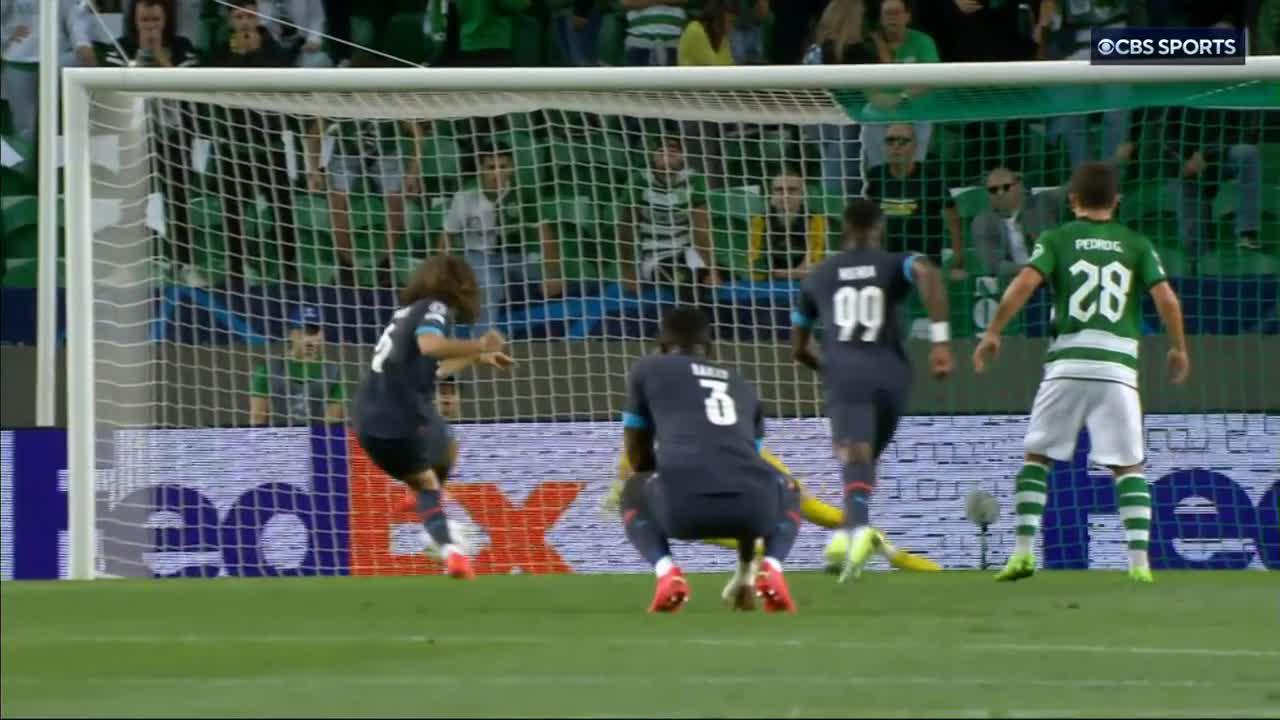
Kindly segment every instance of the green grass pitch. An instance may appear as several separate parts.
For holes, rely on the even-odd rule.
[[[644,614],[653,583],[649,576],[495,577],[464,584],[438,578],[140,581],[73,583],[5,583],[0,590],[3,614],[0,716],[26,716],[753,716],[786,717],[825,715],[1009,717],[1064,716],[1280,716],[1280,582],[1268,572],[1158,573],[1156,586],[1134,586],[1119,572],[1051,572],[1012,586],[995,584],[987,573],[949,572],[938,575],[872,574],[852,586],[837,586],[828,575],[793,574],[791,582],[802,609],[796,617],[729,613],[717,602],[724,576],[694,576],[692,603],[675,617]]]

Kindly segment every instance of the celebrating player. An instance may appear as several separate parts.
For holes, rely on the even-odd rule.
[[[470,323],[478,312],[480,298],[473,270],[462,258],[438,255],[421,264],[401,294],[402,307],[396,311],[375,347],[370,368],[361,381],[353,405],[353,423],[359,443],[371,460],[390,476],[405,484],[416,497],[416,508],[428,534],[441,551],[449,576],[466,580],[475,576],[469,559],[453,541],[441,501],[441,493],[456,455],[456,445],[447,422],[434,407],[437,370],[452,372],[463,366],[477,363],[505,369],[513,362],[503,351],[504,338],[493,330],[474,340],[457,340],[447,336],[451,318]]]
[[[868,200],[856,198],[844,211],[842,252],[822,262],[803,280],[793,317],[792,349],[797,362],[823,374],[826,413],[831,423],[833,450],[843,466],[844,519],[831,544],[847,547],[839,582],[860,573],[871,554],[884,539],[869,523],[869,501],[876,482],[875,463],[890,441],[905,407],[912,371],[902,344],[896,311],[913,284],[919,287],[931,320],[930,334],[933,345],[930,361],[934,377],[945,378],[953,368],[946,296],[936,266],[920,255],[886,252],[879,247],[885,221],[878,205]],[[811,327],[819,318],[824,328],[821,360],[815,355],[811,346]]]
[[[1147,555],[1152,502],[1143,472],[1143,432],[1137,373],[1142,292],[1150,293],[1172,343],[1166,359],[1174,384],[1186,381],[1190,367],[1179,300],[1167,281],[1160,259],[1149,240],[1113,220],[1118,200],[1116,173],[1104,163],[1087,163],[1074,170],[1067,193],[1076,219],[1040,235],[1029,261],[1007,289],[973,356],[975,370],[981,373],[1000,350],[1000,332],[1045,280],[1053,290],[1056,338],[1049,347],[1044,376],[1035,397],[1025,441],[1025,463],[1016,477],[1017,547],[996,580],[1015,581],[1035,574],[1034,542],[1044,509],[1050,460],[1070,461],[1082,425],[1090,430],[1090,459],[1113,470],[1120,513],[1128,542],[1130,577],[1137,582],[1153,582]]]
[[[757,453],[763,434],[763,413],[755,390],[733,371],[721,367],[708,358],[711,344],[708,320],[698,309],[680,306],[664,317],[659,342],[660,353],[635,362],[628,378],[628,405],[623,415],[625,452],[637,473],[626,482],[620,499],[626,537],[654,568],[658,581],[649,612],[677,612],[690,595],[689,585],[670,554],[669,539],[738,538],[739,562],[735,580],[739,595],[750,595],[755,538],[764,538],[765,555],[754,578],[755,592],[763,599],[766,612],[796,611],[784,578],[782,564],[795,541],[799,528],[798,493],[794,484],[768,466]]]

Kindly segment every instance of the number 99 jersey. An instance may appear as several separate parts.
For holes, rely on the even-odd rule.
[[[822,326],[821,345],[824,382],[829,399],[850,383],[903,386],[910,382],[910,368],[902,342],[902,332],[899,322],[899,308],[910,292],[913,280],[911,267],[916,255],[911,253],[892,253],[876,248],[846,250],[822,262],[803,280],[792,317],[793,326],[806,329],[819,321]]]

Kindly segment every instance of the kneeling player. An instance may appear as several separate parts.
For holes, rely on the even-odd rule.
[[[707,358],[711,343],[707,319],[698,309],[677,307],[664,319],[659,342],[660,353],[641,359],[633,366],[628,381],[628,405],[624,417],[626,454],[636,473],[625,485],[620,503],[627,538],[654,568],[658,581],[650,612],[676,612],[689,597],[689,585],[671,556],[669,539],[736,538],[739,548],[738,585],[749,589],[755,538],[764,538],[764,557],[753,583],[768,612],[796,611],[783,576],[782,564],[792,547],[799,529],[799,497],[795,484],[769,467],[757,454],[763,431],[763,416],[755,390],[740,377]]]
[[[793,473],[787,465],[767,448],[761,447],[759,451],[760,457],[781,475],[795,482],[800,497],[800,514],[805,521],[828,530],[838,530],[843,524],[843,511],[823,501],[808,491],[803,481]],[[943,569],[935,562],[897,547],[881,534],[877,547],[881,555],[894,567],[901,570],[921,572],[938,572]],[[634,474],[625,452],[619,455],[617,466],[617,479],[611,491],[602,504],[602,509],[609,513],[617,512],[624,483]],[[836,533],[824,551],[825,569],[829,572],[839,572],[847,554],[849,536]],[[752,597],[741,595],[738,586],[731,582],[724,590],[723,599],[737,609],[750,609]],[[709,538],[705,542],[736,550],[739,544],[733,538]],[[755,550],[757,559],[762,551],[761,543],[757,541]]]
[[[416,508],[430,537],[439,548],[451,577],[468,579],[475,576],[469,560],[453,541],[441,502],[441,492],[456,455],[456,445],[447,422],[434,407],[437,368],[477,363],[506,368],[513,362],[502,351],[505,339],[493,330],[476,340],[454,340],[446,333],[452,318],[469,323],[479,308],[479,292],[472,268],[459,257],[439,256],[422,263],[401,295],[402,307],[396,311],[374,349],[373,358],[354,398],[352,417],[358,441],[369,458],[387,474],[405,484],[416,497]]]

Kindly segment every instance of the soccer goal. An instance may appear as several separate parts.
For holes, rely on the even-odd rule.
[[[955,568],[978,566],[985,543],[964,509],[973,490],[991,492],[1001,511],[987,530],[994,563],[1013,546],[1013,484],[1028,410],[1052,328],[1045,293],[1011,327],[997,371],[978,378],[968,369],[968,352],[1038,232],[1068,216],[1064,185],[1074,162],[1111,160],[1122,175],[1120,218],[1154,239],[1186,307],[1194,380],[1176,389],[1161,372],[1165,343],[1150,310],[1141,366],[1154,504],[1152,555],[1155,567],[1280,567],[1275,464],[1280,452],[1280,326],[1276,325],[1280,232],[1280,58],[1251,58],[1246,66],[1097,67],[1077,62],[942,65],[464,70],[75,69],[64,73],[69,421],[69,577],[438,573],[412,515],[398,510],[399,490],[364,458],[343,424],[347,403],[397,302],[395,289],[424,257],[446,251],[468,257],[486,294],[480,319],[459,333],[490,325],[507,335],[519,364],[509,375],[475,372],[446,384],[441,403],[456,420],[462,455],[449,491],[450,515],[468,525],[480,572],[604,572],[642,569],[604,505],[618,460],[626,367],[651,346],[663,308],[696,302],[715,320],[718,357],[756,382],[771,412],[766,443],[819,498],[839,498],[839,468],[831,458],[817,379],[791,362],[788,340],[792,294],[807,268],[837,247],[846,199],[867,194],[886,211],[889,247],[925,253],[945,268],[960,370],[948,384],[918,378],[909,416],[884,459],[874,519],[896,542]],[[1084,437],[1077,458],[1051,473],[1041,557],[1049,568],[1123,567],[1125,549],[1111,480],[1088,464]],[[824,531],[807,526],[793,558],[818,567]],[[917,368],[928,347],[919,306],[904,318]],[[685,569],[724,567],[728,551],[691,548]]]

